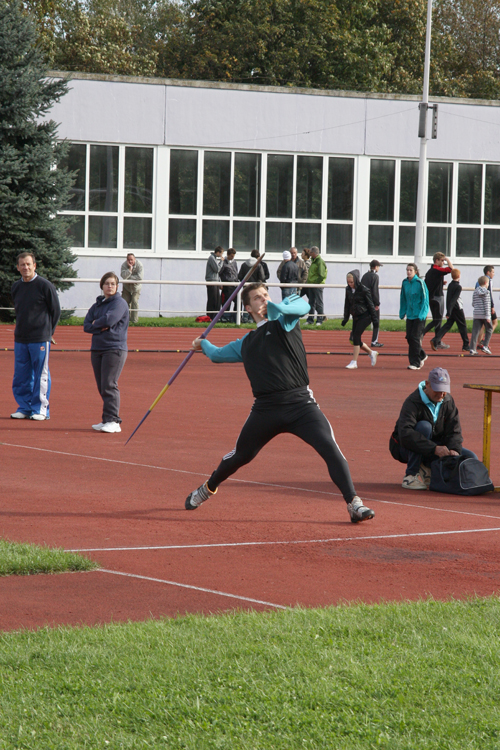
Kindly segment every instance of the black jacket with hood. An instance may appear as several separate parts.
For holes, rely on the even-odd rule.
[[[341,325],[345,326],[351,316],[355,319],[362,317],[368,313],[373,323],[377,323],[377,317],[372,297],[369,289],[360,282],[360,277],[359,270],[355,269],[346,274],[352,276],[354,280],[354,292],[348,284],[346,288],[345,298],[344,315]]]

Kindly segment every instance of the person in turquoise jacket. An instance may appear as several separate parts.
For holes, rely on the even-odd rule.
[[[409,349],[408,354],[409,362],[408,369],[417,370],[422,367],[427,357],[422,347],[422,338],[424,326],[429,310],[429,296],[426,284],[420,277],[417,265],[413,263],[409,263],[406,268],[407,278],[403,280],[401,289],[399,319],[406,319],[406,337]]]

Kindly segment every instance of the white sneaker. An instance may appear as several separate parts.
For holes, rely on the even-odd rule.
[[[30,416],[31,421],[32,420],[37,421],[44,421],[49,418],[41,414],[35,413]]]
[[[375,366],[377,361],[378,356],[378,352],[374,351],[372,351],[370,355],[371,363],[372,366]]]
[[[352,360],[346,367],[346,369],[357,369],[357,362],[354,360]]]
[[[491,350],[486,346],[483,345],[483,350],[482,348],[483,353],[490,355],[492,354]]]
[[[13,419],[29,419],[30,414],[26,414],[20,411],[17,411],[13,413],[9,416]]]
[[[102,432],[109,433],[120,433],[121,431],[121,427],[119,423],[115,422],[110,422],[103,424],[103,425],[100,431]]]
[[[413,365],[409,364],[411,365],[408,365],[407,369],[412,370],[418,370],[422,367],[419,365],[420,366]]]
[[[427,485],[425,481],[422,477],[420,473],[413,475],[406,475],[402,483],[402,487],[406,489],[415,490],[426,490],[428,489]]]
[[[92,425],[92,429],[96,431],[101,431],[104,425],[104,423],[102,422],[97,424]]]

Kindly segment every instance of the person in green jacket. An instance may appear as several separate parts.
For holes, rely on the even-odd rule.
[[[318,247],[314,246],[310,248],[310,256],[312,260],[307,278],[307,282],[311,284],[324,284],[327,277],[327,267],[320,255],[320,251]],[[316,325],[322,325],[325,319],[324,313],[323,294],[324,289],[318,288],[308,288],[308,294],[310,309],[310,313],[306,321],[308,325],[314,325],[314,313],[316,313]]]
[[[406,337],[409,348],[408,354],[409,362],[408,369],[417,370],[422,367],[427,357],[422,347],[422,338],[425,321],[429,311],[429,296],[426,284],[419,276],[419,270],[416,264],[410,263],[406,267],[407,278],[403,280],[401,289],[399,319],[406,319]]]

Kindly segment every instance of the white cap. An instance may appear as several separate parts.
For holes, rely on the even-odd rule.
[[[291,260],[291,253],[288,251],[284,251],[283,254],[283,260],[287,261]]]

